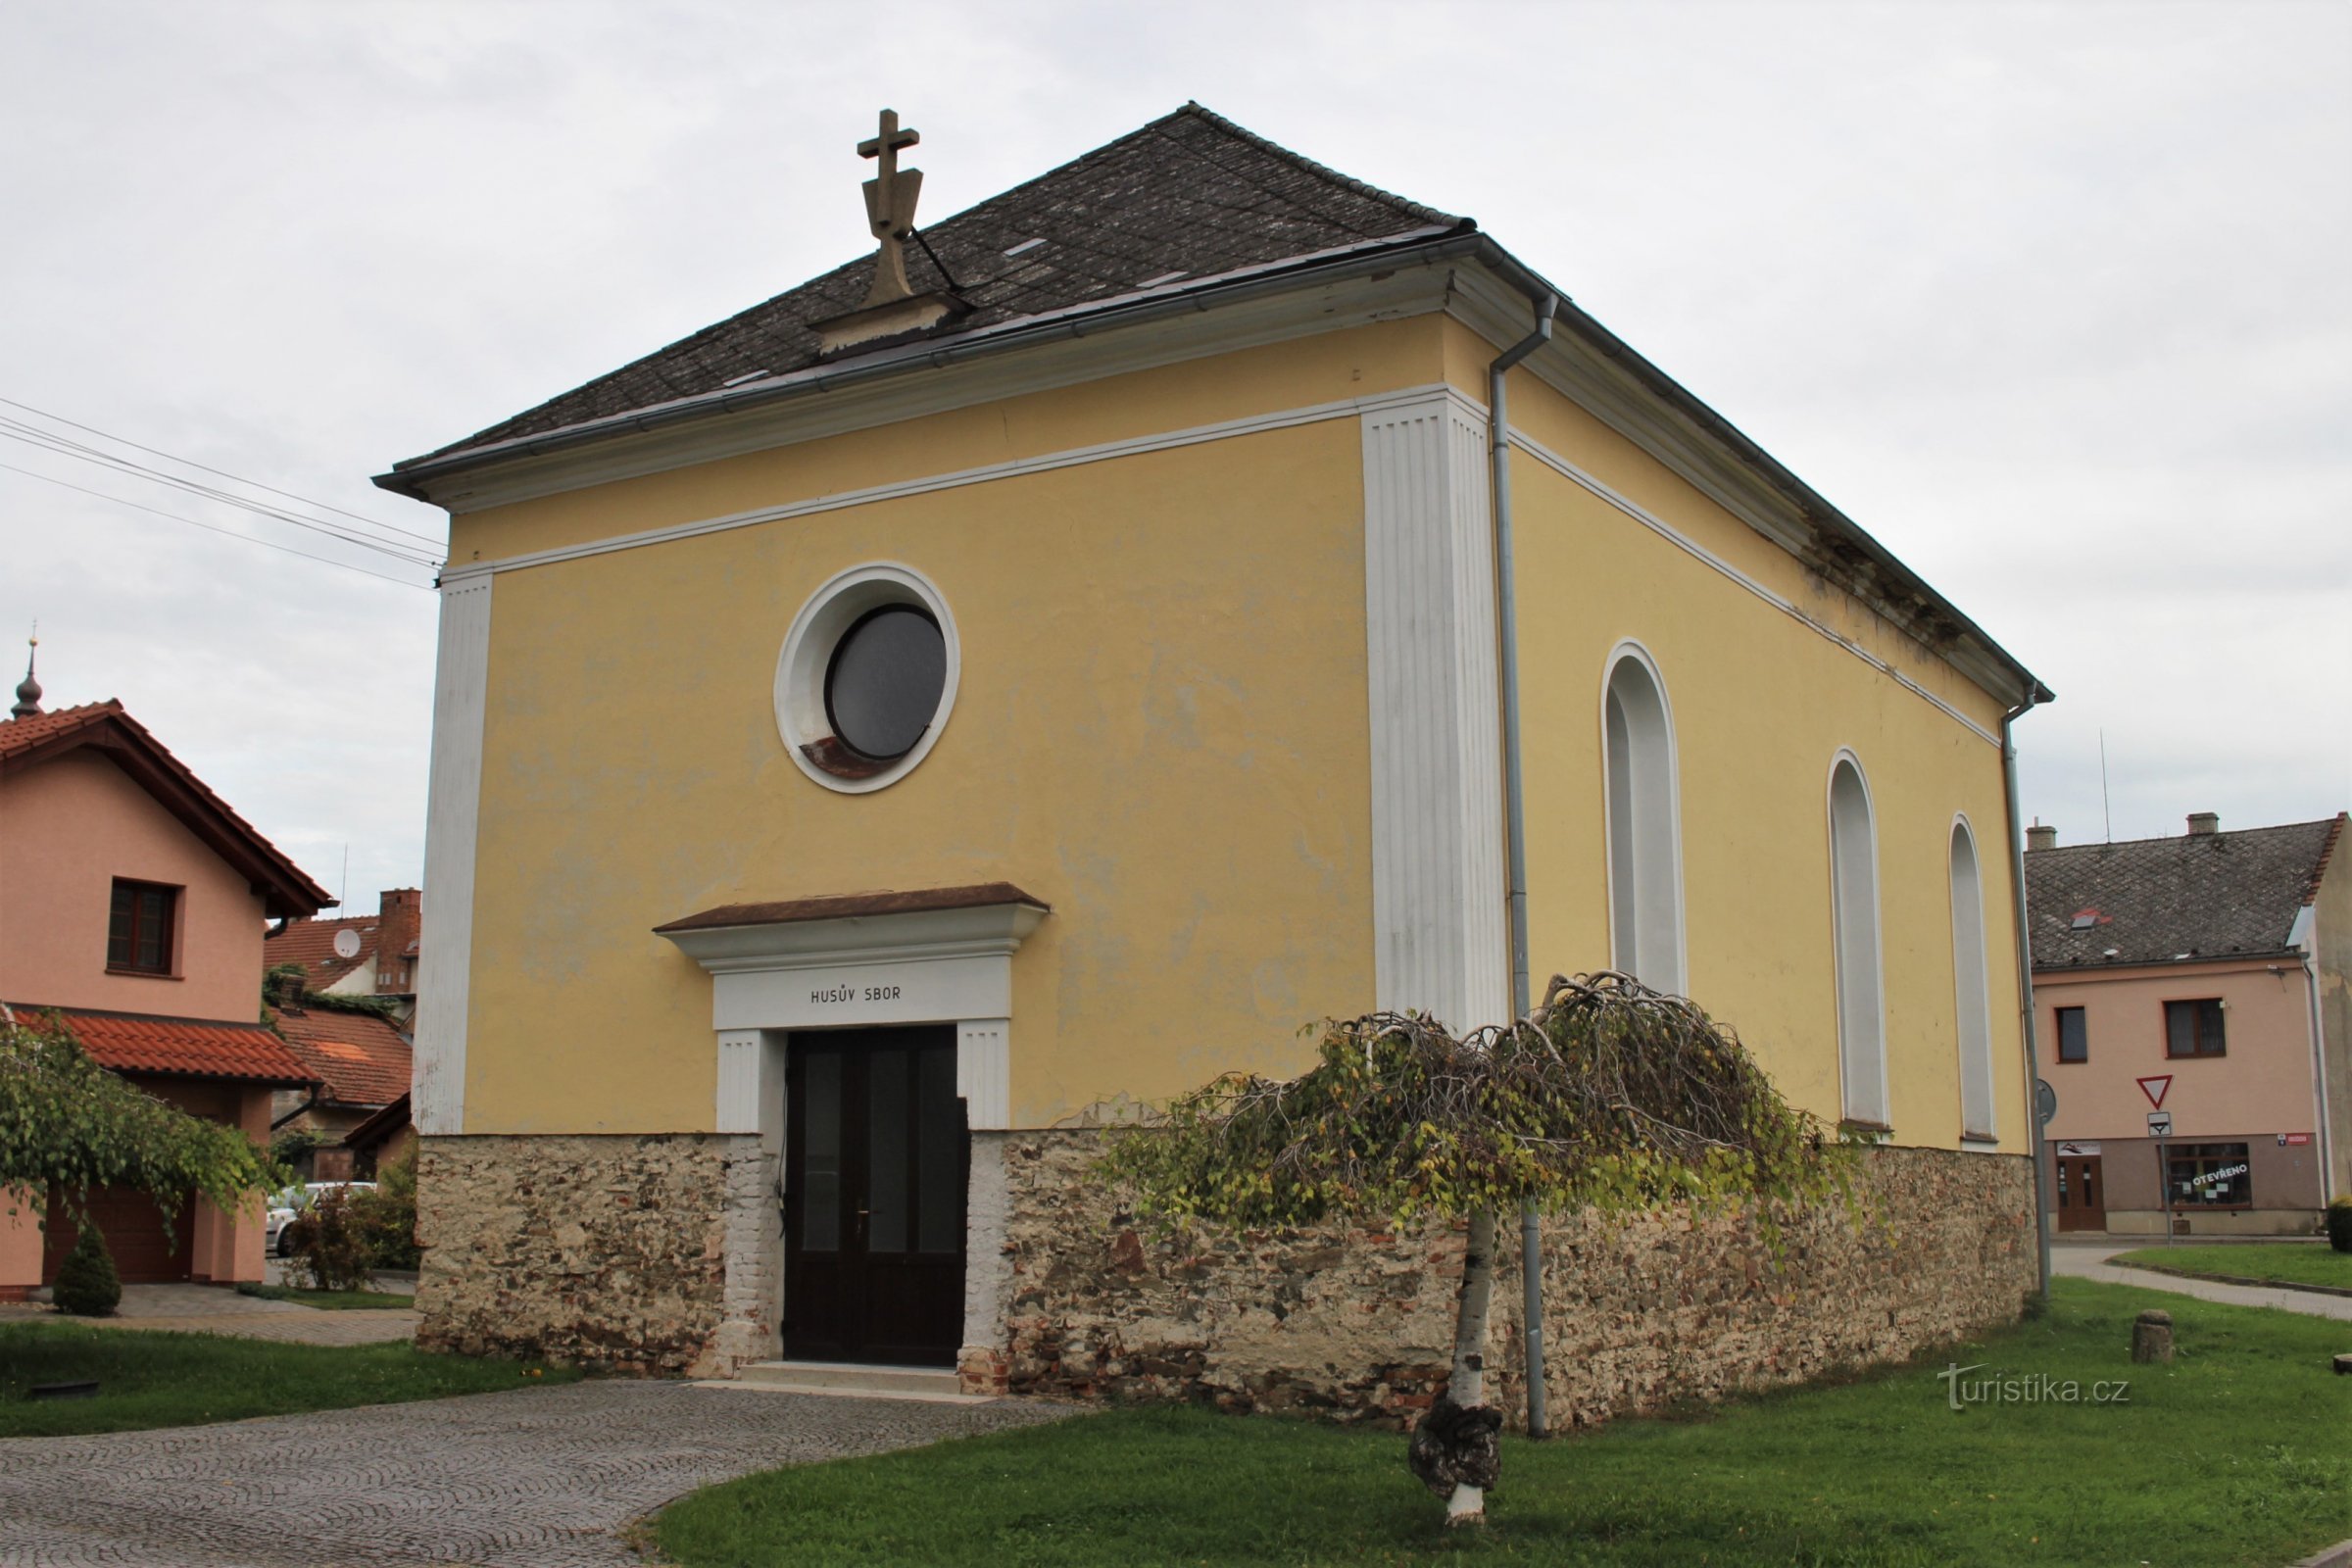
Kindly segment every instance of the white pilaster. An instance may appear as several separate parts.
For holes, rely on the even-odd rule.
[[[1425,1010],[1456,1030],[1503,1021],[1509,1014],[1494,564],[1483,412],[1447,390],[1420,402],[1366,414],[1362,418],[1372,774],[1376,1001],[1383,1008]]]
[[[463,1132],[476,844],[478,831],[493,578],[484,575],[442,589],[428,796],[423,914],[417,974],[418,1000],[413,1058],[412,1113],[419,1133],[429,1136]]]
[[[957,1030],[956,1066],[957,1094],[966,1101],[967,1124],[973,1131],[1009,1129],[1009,1019],[1003,1018],[958,1020]]]

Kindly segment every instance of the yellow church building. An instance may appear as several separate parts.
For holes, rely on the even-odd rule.
[[[865,197],[877,251],[478,434],[396,466],[377,483],[447,510],[414,1107],[422,1140],[423,1342],[710,1375],[815,1361],[925,1367],[968,1390],[1099,1391],[1407,1413],[1442,1380],[1458,1240],[1361,1233],[1182,1241],[1138,1234],[1086,1168],[1102,1124],[1227,1070],[1298,1071],[1316,1019],[1411,1006],[1464,1029],[1511,1014],[1516,926],[1535,976],[1614,966],[1694,999],[1740,1031],[1792,1102],[1864,1134],[1885,1226],[1817,1225],[1776,1270],[1740,1223],[1660,1219],[1605,1236],[1558,1224],[1545,1285],[1556,1404],[1578,1418],[1909,1348],[2015,1311],[2034,1283],[2033,1118],[2008,725],[2047,691],[1850,519],[1475,226],[1332,172],[1193,105],[931,227],[914,222],[913,132],[885,115]]]

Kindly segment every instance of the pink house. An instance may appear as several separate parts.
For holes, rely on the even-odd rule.
[[[278,1036],[257,1024],[263,940],[270,918],[309,916],[332,900],[113,701],[44,713],[29,672],[8,720],[0,723],[0,998],[16,1012],[58,1010],[94,1059],[163,1100],[268,1140],[271,1092],[310,1084],[313,1076]],[[126,1282],[259,1280],[263,1275],[261,1209],[229,1215],[199,1200],[168,1215],[145,1193],[102,1189],[88,1202]],[[17,1195],[15,1204],[0,1203],[0,1298],[17,1298],[50,1278],[74,1237],[72,1223],[37,1224],[45,1195]]]
[[[2047,1133],[2057,1229],[2124,1234],[2164,1234],[2217,1235],[2312,1232],[2327,1201],[2352,1186],[2352,871],[2339,863],[2346,817],[2224,833],[2211,813],[2195,814],[2184,837],[2057,848],[2055,828],[2030,829],[2026,862],[2040,1070],[2058,1097]]]

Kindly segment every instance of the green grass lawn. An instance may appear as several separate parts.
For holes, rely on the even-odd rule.
[[[2323,1285],[2352,1290],[2352,1253],[2337,1252],[2324,1243],[2282,1243],[2193,1246],[2155,1246],[2118,1254],[2110,1262],[2176,1273],[2260,1280],[2282,1285]]]
[[[244,1282],[235,1287],[239,1295],[265,1299],[278,1300],[326,1309],[385,1308],[410,1309],[416,1305],[413,1295],[359,1290],[336,1292]]]
[[[1544,1445],[1506,1439],[1502,1481],[1485,1528],[1464,1540],[1439,1526],[1441,1507],[1405,1471],[1400,1435],[1292,1420],[1231,1417],[1190,1409],[1135,1408],[878,1457],[768,1472],[693,1494],[655,1521],[661,1549],[692,1568],[762,1564],[1100,1565],[1415,1565],[1477,1561],[1603,1565],[1786,1564],[1798,1565],[2278,1565],[2352,1534],[2352,1380],[2329,1375],[2329,1354],[2352,1346],[2344,1323],[2062,1279],[2048,1316],[1854,1382],[1761,1394],[1690,1418],[1630,1421]],[[1949,1405],[1941,1369],[1986,1362],[1971,1379],[2038,1373],[2081,1383],[2129,1378],[2128,1403]],[[2173,1311],[2180,1353],[2170,1367],[2133,1367],[2127,1352],[2132,1314],[2153,1304]]]
[[[177,1426],[494,1391],[574,1380],[576,1372],[533,1363],[426,1354],[405,1343],[353,1347],[301,1346],[211,1335],[91,1328],[59,1322],[0,1323],[0,1438],[70,1435]],[[25,1396],[30,1385],[94,1379],[102,1385],[96,1397],[33,1401]]]

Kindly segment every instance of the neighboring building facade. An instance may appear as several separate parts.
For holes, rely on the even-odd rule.
[[[416,1146],[416,1135],[411,1114],[411,1097],[405,1094],[351,1129],[343,1139],[351,1179],[373,1180],[382,1166],[404,1158]]]
[[[1229,1070],[1298,1071],[1314,1019],[1410,1005],[1466,1028],[1511,1012],[1488,367],[1528,334],[1542,284],[1470,222],[1371,190],[1192,107],[928,230],[922,250],[848,267],[378,481],[449,509],[426,880],[437,896],[416,1043],[425,1341],[718,1370],[773,1354],[959,1365],[967,1387],[1096,1389],[1111,1364],[1168,1394],[1233,1380],[1250,1335],[1274,1387],[1332,1402],[1427,1398],[1414,1371],[1382,1393],[1323,1388],[1314,1323],[1396,1336],[1400,1277],[1443,1321],[1444,1247],[1392,1270],[1360,1311],[1334,1290],[1244,1323],[1119,1222],[1083,1169],[1098,1125]],[[1888,1140],[1872,1163],[1916,1230],[1906,1261],[1841,1230],[1855,1264],[1751,1340],[1742,1376],[1796,1375],[1825,1355],[1880,1356],[2014,1311],[2033,1283],[2030,1113],[2003,746],[2009,717],[2048,694],[1881,546],[1597,325],[1562,303],[1557,325],[1508,377],[1533,972],[1624,966],[1734,1022],[1794,1102]],[[1739,1298],[1696,1337],[1763,1305],[1771,1263],[1740,1252]]]
[[[417,991],[416,973],[421,924],[421,892],[416,889],[383,890],[376,916],[340,916],[288,921],[269,933],[265,943],[265,967],[294,963],[303,966],[305,990],[323,995],[385,999],[393,1004],[395,1017],[404,1030],[413,1022]]]
[[[272,1102],[271,1134],[299,1131],[315,1135],[318,1145],[297,1164],[298,1173],[310,1181],[349,1180],[353,1174],[353,1151],[345,1145],[345,1135],[408,1095],[414,1058],[409,1039],[384,1018],[366,1011],[342,1010],[311,998],[301,1004],[283,1000],[271,1011],[272,1025],[315,1081],[306,1089],[279,1090]]]
[[[2053,1161],[2052,1200],[2059,1230],[2163,1235],[2169,1208],[2174,1231],[2193,1236],[2313,1232],[2328,1200],[2352,1185],[2352,871],[2341,849],[2346,817],[2224,833],[2211,813],[2195,814],[2184,837],[2059,848],[2054,828],[2034,827],[2026,858],[2043,1075],[2057,1093],[2058,1111],[2045,1132]],[[2155,1095],[2173,1129],[2161,1148],[2149,1134]]]
[[[94,1060],[161,1099],[268,1142],[273,1091],[307,1088],[312,1075],[280,1039],[257,1022],[263,935],[270,919],[312,915],[328,897],[114,702],[41,712],[38,686],[28,677],[10,719],[0,725],[0,997],[19,1014],[57,1008]],[[167,1215],[147,1194],[107,1189],[90,1195],[89,1206],[126,1282],[261,1280],[262,1212],[224,1213],[197,1199]],[[76,1232],[57,1211],[43,1236],[37,1200],[0,1222],[0,1297],[22,1294],[52,1277]]]

